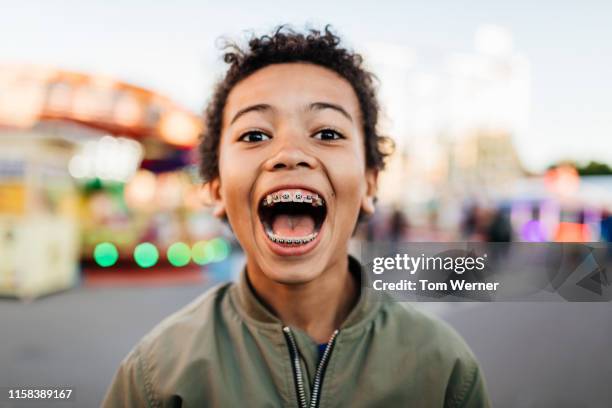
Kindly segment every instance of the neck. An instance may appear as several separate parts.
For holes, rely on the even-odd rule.
[[[249,279],[258,296],[285,325],[296,327],[304,331],[317,343],[326,343],[334,332],[346,318],[358,299],[359,291],[357,283],[348,268],[348,259],[345,255],[342,260],[331,265],[327,268],[315,279],[306,283],[292,284],[279,283],[270,279],[260,270],[252,274],[256,269],[247,265]]]

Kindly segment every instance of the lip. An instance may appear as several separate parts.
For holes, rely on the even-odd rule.
[[[303,245],[296,246],[284,244],[281,244],[271,241],[266,234],[264,225],[258,215],[259,230],[271,251],[277,255],[282,256],[298,256],[307,254],[316,248],[321,240],[326,227],[327,215],[314,240]],[[326,198],[318,189],[302,184],[285,184],[281,185],[275,186],[265,192],[256,200],[257,208],[258,209],[261,202],[267,195],[280,190],[287,189],[303,189],[317,194],[322,197],[326,204],[326,206],[328,202]]]

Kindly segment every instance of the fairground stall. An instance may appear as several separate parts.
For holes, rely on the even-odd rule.
[[[230,251],[228,241],[221,236],[221,226],[202,208],[193,149],[200,131],[200,118],[165,97],[148,90],[105,77],[41,67],[0,65],[0,295],[30,298],[72,287],[84,277],[85,281],[98,282],[137,279],[153,280],[162,271],[170,271],[176,279],[199,279],[202,266],[225,259]]]

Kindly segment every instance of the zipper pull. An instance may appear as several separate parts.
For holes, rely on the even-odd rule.
[[[305,392],[303,374],[302,372],[300,358],[294,336],[291,330],[287,325],[283,329],[289,348],[290,356],[292,363],[293,374],[297,392],[298,400],[300,408],[308,408]]]
[[[298,350],[294,335],[289,327],[285,326],[283,329],[289,348],[297,394],[300,408],[317,408],[319,405],[319,399],[325,372],[335,344],[336,339],[340,330],[335,330],[328,342],[324,353],[318,365],[312,387],[311,392],[311,396],[309,404],[306,399],[303,374]]]

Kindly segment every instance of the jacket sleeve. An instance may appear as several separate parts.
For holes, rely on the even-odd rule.
[[[450,377],[445,398],[445,408],[490,408],[491,404],[487,394],[485,381],[480,368],[475,359],[459,359],[455,365]]]
[[[104,408],[143,407],[154,407],[158,406],[153,399],[151,383],[148,380],[148,376],[145,363],[140,355],[138,348],[130,352],[121,363],[115,375],[103,401],[101,406]]]

